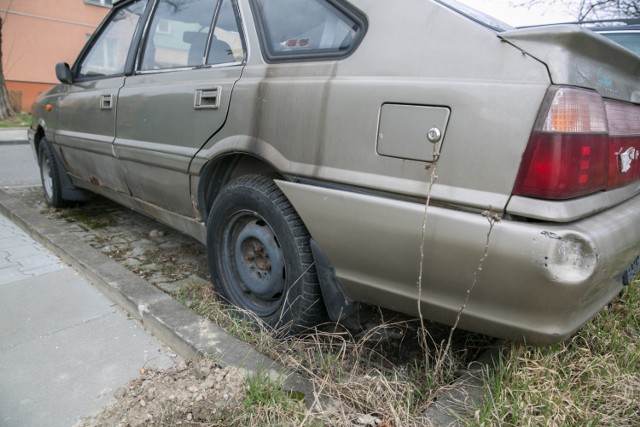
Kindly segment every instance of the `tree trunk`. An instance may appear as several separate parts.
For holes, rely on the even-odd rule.
[[[6,87],[4,75],[2,67],[2,26],[3,22],[1,17],[0,20],[0,120],[4,120],[14,116],[15,113],[11,105],[10,99]]]

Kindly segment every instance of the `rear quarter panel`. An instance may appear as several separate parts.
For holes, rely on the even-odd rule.
[[[206,161],[232,149],[246,150],[264,158],[284,173],[416,197],[425,197],[430,173],[424,170],[426,162],[379,156],[376,145],[381,105],[388,103],[448,107],[451,111],[438,164],[438,180],[431,194],[435,199],[468,207],[501,209],[506,205],[538,108],[550,81],[544,65],[499,39],[496,34],[433,2],[413,0],[403,1],[401,7],[391,7],[375,0],[352,2],[367,17],[368,25],[364,39],[352,55],[342,60],[330,61],[266,63],[261,54],[248,2],[241,2],[250,44],[249,62],[234,90],[227,124],[196,157],[190,170],[197,175]],[[425,145],[426,135],[431,124],[425,123]],[[234,144],[225,143],[231,137]]]

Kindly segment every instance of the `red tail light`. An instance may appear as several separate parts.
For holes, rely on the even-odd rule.
[[[621,186],[640,179],[640,137],[629,134],[640,135],[640,108],[630,104],[615,102],[605,102],[596,92],[571,88],[553,88],[548,93],[524,154],[514,189],[514,194],[529,197],[560,200],[573,198]]]

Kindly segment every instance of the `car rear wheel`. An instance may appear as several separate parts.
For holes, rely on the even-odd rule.
[[[62,194],[60,175],[60,171],[52,148],[46,139],[42,139],[39,146],[39,156],[38,154],[41,181],[45,200],[49,206],[58,207],[62,207],[67,206],[67,202],[63,199]]]
[[[309,243],[310,237],[306,228],[290,203],[271,178],[258,175],[247,175],[233,181],[224,188],[215,200],[207,222],[207,253],[212,275],[213,286],[224,301],[254,314],[278,333],[283,335],[296,333],[316,324],[322,319],[323,307],[319,284]]]

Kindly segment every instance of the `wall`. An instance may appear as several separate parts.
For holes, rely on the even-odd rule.
[[[3,19],[2,38],[2,64],[7,87],[16,109],[28,112],[38,95],[58,83],[55,74],[55,64],[62,61],[72,64],[87,40],[108,12],[109,8],[87,4],[82,0],[0,0],[0,15]]]

